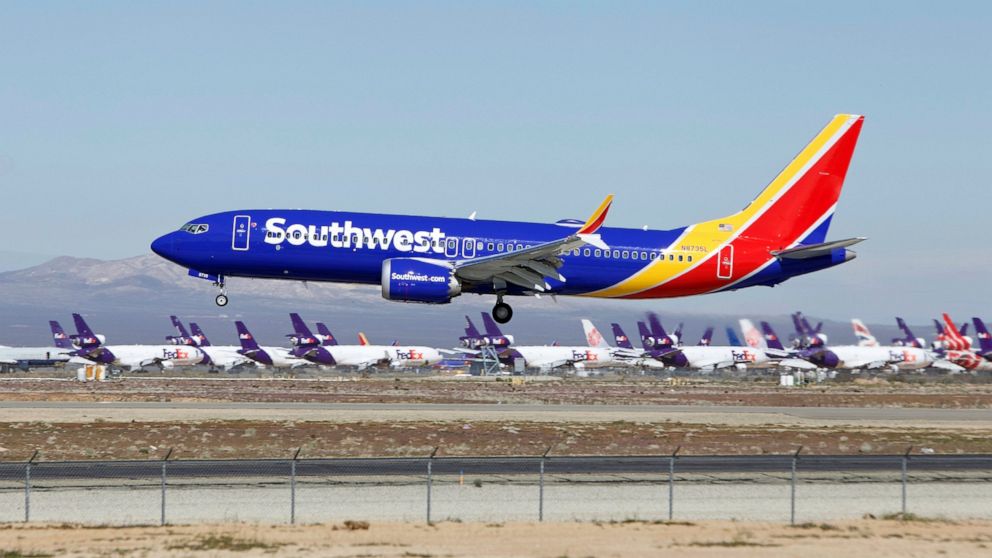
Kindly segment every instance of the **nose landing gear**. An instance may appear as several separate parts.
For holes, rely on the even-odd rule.
[[[221,293],[216,296],[215,300],[216,306],[223,307],[227,305],[229,301],[228,297],[226,294],[226,289],[223,275],[213,284],[221,289]]]
[[[512,319],[513,311],[510,305],[503,302],[503,295],[499,294],[497,296],[497,302],[494,306],[492,312],[493,319],[498,323],[503,324],[507,323]]]

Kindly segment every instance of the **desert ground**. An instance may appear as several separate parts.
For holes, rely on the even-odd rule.
[[[280,526],[255,524],[109,528],[83,527],[69,524],[0,526],[0,555],[9,557],[76,556],[184,556],[202,552],[214,556],[320,556],[373,558],[454,557],[577,557],[733,556],[770,558],[803,555],[811,558],[850,555],[895,556],[988,556],[992,545],[992,521],[953,522],[910,517],[905,520],[872,518],[830,523],[809,523],[790,527],[772,523],[710,522],[526,523],[441,523],[432,525],[401,523],[367,523],[359,521],[303,526]]]

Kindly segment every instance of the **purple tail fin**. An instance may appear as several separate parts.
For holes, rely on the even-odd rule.
[[[627,336],[618,323],[611,323],[611,326],[617,347],[625,349],[633,349],[633,346]]]
[[[898,341],[906,346],[922,348],[921,344],[913,334],[904,320],[900,317],[896,317],[897,324],[900,330],[904,333],[905,337]]]
[[[290,313],[291,320],[295,335],[299,337],[313,337],[312,332],[302,319],[300,315],[296,313]]]
[[[316,327],[319,335],[323,336],[322,345],[325,346],[334,346],[338,345],[337,340],[329,329],[325,324],[321,322],[317,322]]]
[[[980,349],[983,354],[992,352],[992,338],[984,322],[979,317],[973,317],[973,322],[978,340]]]
[[[90,348],[102,346],[102,342],[92,331],[81,315],[75,313],[72,314],[77,332],[76,340],[79,346],[83,348]]]
[[[968,328],[969,324],[967,323],[963,323],[959,328],[959,332],[962,337],[967,335]]]
[[[781,341],[774,331],[771,325],[765,321],[761,321],[762,332],[768,348],[779,350],[784,350],[784,347]]]
[[[675,330],[672,335],[673,335],[679,344],[682,344],[682,335],[684,323],[680,322]]]
[[[658,315],[654,313],[649,313],[648,318],[650,326],[651,335],[656,338],[656,343],[660,346],[671,346],[673,343],[672,337],[669,337],[662,324]]]
[[[171,314],[170,318],[173,326],[174,326],[181,337],[188,338],[189,334],[184,326],[177,316]]]
[[[710,346],[711,344],[714,328],[711,326],[705,330],[703,335],[698,343],[699,346]]]
[[[465,318],[467,324],[465,328],[465,336],[471,338],[481,338],[482,336],[472,321],[469,316],[466,315]]]
[[[494,336],[503,336],[503,334],[498,326],[489,313],[482,312],[483,325],[487,335]]]
[[[257,350],[260,348],[253,336],[244,323],[240,321],[236,321],[235,323],[237,330],[240,343],[243,350],[250,351]]]
[[[211,344],[207,337],[200,327],[195,323],[191,322],[190,325],[192,336],[197,340],[198,346],[207,347],[211,346]]]
[[[942,324],[937,319],[933,319],[933,323],[935,327],[936,333],[939,337],[940,336],[944,334],[944,329]]]
[[[50,326],[53,337],[55,347],[62,349],[72,349],[74,348],[70,339],[61,326],[58,321],[50,321]]]
[[[648,350],[653,349],[654,341],[651,333],[646,323],[642,321],[638,321],[637,323],[642,346],[643,348]]]

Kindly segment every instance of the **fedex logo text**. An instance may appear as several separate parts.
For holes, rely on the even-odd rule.
[[[440,229],[435,227],[430,231],[418,231],[355,227],[351,221],[345,221],[343,225],[334,221],[327,225],[315,225],[291,224],[286,226],[286,218],[276,217],[267,220],[265,227],[265,243],[279,246],[285,242],[295,246],[307,244],[316,247],[325,247],[329,245],[335,248],[361,248],[385,250],[392,249],[401,252],[425,253],[430,252],[443,252],[442,243],[446,236]]]

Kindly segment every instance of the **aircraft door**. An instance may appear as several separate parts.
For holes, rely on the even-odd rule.
[[[457,257],[458,253],[458,239],[453,237],[446,238],[445,252],[445,256],[449,258],[453,258]]]
[[[733,267],[733,245],[727,245],[722,248],[718,254],[717,265],[717,277],[720,279],[729,279],[732,277]]]
[[[471,238],[464,238],[462,244],[462,256],[465,258],[475,258],[476,243],[475,239]]]
[[[233,226],[232,249],[238,251],[246,251],[249,249],[250,235],[250,216],[244,215],[239,215],[234,217]]]

